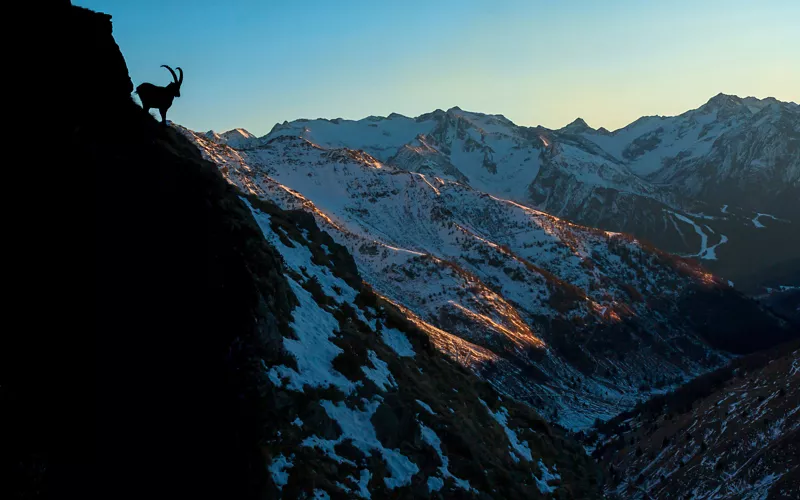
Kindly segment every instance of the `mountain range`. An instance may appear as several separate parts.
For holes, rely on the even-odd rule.
[[[302,209],[314,214],[318,224],[351,253],[362,276],[375,290],[422,323],[440,348],[511,396],[526,401],[569,429],[586,429],[597,419],[609,418],[642,399],[725,363],[731,353],[747,352],[788,338],[784,321],[737,294],[730,279],[714,277],[696,263],[716,259],[715,250],[728,242],[724,234],[713,244],[711,224],[741,225],[744,231],[765,230],[739,208],[727,207],[720,217],[680,210],[675,204],[685,195],[657,187],[580,135],[596,133],[580,122],[559,131],[519,128],[502,117],[468,113],[456,108],[411,118],[394,115],[357,121],[302,120],[277,126],[264,139],[248,133],[196,133],[178,126],[239,190],[287,209]],[[600,189],[614,189],[632,202],[628,216],[659,212],[660,223],[682,235],[678,223],[696,230],[704,259],[681,258],[663,251],[648,241],[617,232],[582,226],[532,207],[542,205],[549,210],[548,198],[591,200]],[[542,204],[531,204],[544,175],[569,175],[572,194],[554,188]],[[784,218],[767,233],[790,239]],[[224,140],[225,135],[236,137],[236,148]],[[343,146],[360,142],[358,150]],[[794,253],[782,245],[779,251]]]
[[[698,108],[674,117],[646,116],[615,132],[590,128],[581,118],[558,130],[518,126],[502,116],[463,111],[456,107],[411,118],[396,114],[353,121],[340,119],[297,120],[277,125],[261,139],[239,129],[218,136],[211,131],[205,135],[213,141],[244,150],[257,148],[279,137],[300,137],[322,148],[360,150],[386,165],[459,184],[583,225],[632,234],[666,251],[697,259],[712,272],[732,281],[741,291],[761,292],[774,267],[798,269],[800,202],[800,107],[796,103],[719,94]],[[780,286],[798,286],[796,279]]]

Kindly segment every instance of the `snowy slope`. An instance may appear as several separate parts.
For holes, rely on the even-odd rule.
[[[612,471],[608,491],[625,498],[772,498],[795,498],[800,490],[800,375],[800,353],[796,344],[781,351],[754,355],[739,361],[735,365],[693,382],[679,393],[664,401],[654,401],[603,426],[595,456]]]
[[[271,349],[271,358],[261,361],[266,380],[263,398],[272,405],[271,437],[265,445],[272,482],[269,496],[277,498],[354,498],[425,497],[434,494],[489,498],[535,498],[559,490],[597,496],[597,487],[588,481],[596,469],[574,441],[566,441],[563,433],[550,427],[528,407],[501,396],[431,348],[430,338],[395,308],[362,283],[347,251],[318,229],[313,219],[302,211],[288,212],[254,197],[241,200],[248,206],[265,239],[280,255],[285,267],[281,270],[290,287],[294,305],[287,331],[282,332],[282,349]],[[527,453],[520,458],[518,451],[523,447]]]
[[[769,197],[783,198],[785,193],[797,194],[800,183],[800,155],[795,144],[800,138],[800,109],[795,103],[785,103],[769,98],[763,100],[719,94],[699,108],[674,117],[645,117],[624,128],[609,134],[584,131],[580,135],[600,147],[615,158],[626,163],[636,174],[661,184],[666,184],[685,195],[716,203],[730,203],[753,209],[787,210],[791,207],[771,204]]]
[[[234,148],[241,149],[251,147],[257,143],[257,137],[244,129],[238,128],[219,134],[212,130],[205,133],[204,135],[209,139],[219,143],[228,145]]]
[[[378,159],[385,161],[404,145],[413,141],[418,135],[427,133],[436,123],[432,120],[421,118],[415,119],[392,113],[389,117],[368,117],[357,121],[337,119],[333,120],[320,119],[312,120],[297,120],[276,125],[269,134],[261,139],[263,143],[275,138],[284,136],[301,137],[312,143],[331,148],[342,148],[346,147],[365,150]]]
[[[586,427],[599,417],[609,417],[645,396],[652,386],[662,387],[691,377],[723,362],[726,356],[700,337],[680,305],[684,297],[695,292],[730,295],[726,283],[681,260],[649,248],[626,236],[581,227],[507,200],[476,191],[460,183],[392,167],[363,152],[341,149],[326,149],[301,138],[282,135],[261,146],[245,151],[233,149],[184,130],[231,182],[247,193],[272,201],[285,209],[301,208],[313,214],[319,224],[352,254],[362,276],[375,290],[416,318],[438,347],[474,371],[484,375],[503,392],[527,401],[570,428]]]

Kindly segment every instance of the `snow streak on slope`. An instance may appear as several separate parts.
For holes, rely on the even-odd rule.
[[[757,213],[755,217],[752,220],[753,225],[757,228],[762,228],[767,227],[758,220],[762,217],[766,217],[770,218],[774,220],[779,220],[778,218],[772,215],[768,214],[761,213]]]
[[[667,211],[671,216],[676,218],[679,220],[692,226],[694,231],[701,237],[699,253],[687,255],[689,256],[698,257],[701,259],[712,260],[716,260],[716,248],[721,245],[727,242],[728,238],[724,235],[720,235],[719,242],[709,247],[708,242],[709,237],[701,227],[696,222],[685,216],[671,211]],[[706,226],[705,228],[713,233],[711,229]]]

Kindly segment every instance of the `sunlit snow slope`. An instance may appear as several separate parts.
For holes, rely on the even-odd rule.
[[[580,119],[559,130],[518,126],[501,115],[487,115],[454,108],[411,118],[396,114],[359,120],[297,120],[276,125],[268,135],[239,145],[221,140],[235,147],[253,148],[279,137],[301,137],[322,147],[362,150],[380,161],[410,171],[456,181],[486,193],[523,204],[575,222],[612,231],[630,233],[668,251],[696,258],[713,272],[733,281],[738,288],[751,291],[762,282],[768,268],[798,256],[789,249],[800,246],[800,231],[792,231],[800,221],[800,112],[797,104],[768,99],[742,98],[720,94],[698,108],[675,117],[644,117],[618,131],[595,130]]]
[[[399,169],[357,150],[324,148],[303,138],[283,134],[264,144],[240,150],[183,130],[220,169],[224,176],[244,192],[287,208],[301,208],[315,215],[317,222],[352,253],[362,277],[380,294],[407,311],[430,335],[435,344],[466,366],[482,374],[502,392],[527,401],[570,428],[580,428],[619,412],[652,391],[691,377],[721,363],[727,357],[720,348],[742,348],[726,344],[755,323],[729,321],[711,335],[694,323],[707,324],[709,309],[691,298],[698,293],[729,304],[746,303],[736,314],[752,309],[754,322],[767,321],[760,327],[777,328],[778,322],[733,292],[727,285],[688,262],[645,246],[628,236],[577,226],[523,205],[475,190],[459,182]]]

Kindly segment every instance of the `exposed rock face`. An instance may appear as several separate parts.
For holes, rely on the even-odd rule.
[[[65,100],[73,106],[85,106],[87,110],[98,111],[109,106],[113,107],[129,99],[133,87],[124,58],[112,35],[112,27],[111,16],[78,7],[66,8],[61,20],[62,28],[59,34],[59,44],[53,48],[58,55],[53,58],[61,64],[68,64],[70,69],[69,78],[65,78],[59,91],[64,93]]]

